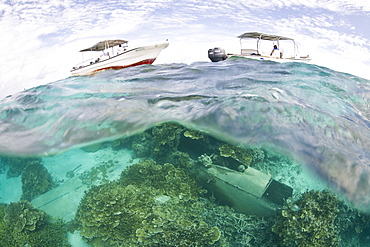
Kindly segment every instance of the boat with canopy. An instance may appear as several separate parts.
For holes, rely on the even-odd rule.
[[[116,40],[109,40],[101,41],[94,45],[88,48],[79,51],[84,53],[89,52],[90,54],[90,58],[85,60],[83,56],[83,62],[82,62],[72,68],[71,73],[74,76],[79,76],[92,75],[100,71],[111,69],[118,69],[147,64],[152,64],[156,59],[160,52],[169,45],[168,41],[162,43],[149,46],[143,46],[131,49],[128,49],[128,41],[124,40]],[[100,52],[100,55],[95,53]]]
[[[240,57],[244,57],[249,59],[260,60],[268,60],[278,62],[308,62],[312,59],[309,55],[301,56],[299,53],[298,46],[293,38],[276,35],[267,34],[258,32],[248,32],[238,36],[240,40],[240,54],[226,54],[223,49],[218,47],[211,49],[209,49],[208,54],[209,58],[214,62],[232,58]]]

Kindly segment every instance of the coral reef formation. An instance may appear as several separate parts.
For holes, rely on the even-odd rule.
[[[55,220],[53,219],[42,211],[34,208],[32,204],[25,200],[23,201],[15,202],[8,205],[4,204],[0,204],[0,238],[1,246],[5,247],[24,246],[54,246],[69,247],[70,245],[67,240],[66,236],[67,234],[67,230],[64,225],[60,220]]]
[[[152,156],[154,147],[154,141],[152,135],[146,132],[139,134],[134,136],[130,138],[131,144],[131,149],[135,152],[137,157],[148,157]]]
[[[81,175],[80,173],[79,177],[84,185],[90,186],[95,183],[95,185],[109,182],[108,178],[107,173],[110,168],[114,166],[114,161],[112,160],[107,160],[109,161],[104,161],[100,163],[91,169],[92,170],[84,171]]]
[[[197,185],[194,179],[190,178],[187,171],[181,168],[175,168],[172,164],[166,163],[162,165],[158,164],[153,160],[145,160],[141,162],[131,166],[122,172],[120,180],[122,184],[127,185],[131,184],[142,187],[151,188],[158,190],[163,194],[175,198],[179,198],[182,200],[193,200],[197,199],[198,195],[203,192]]]
[[[220,155],[224,157],[230,157],[238,161],[242,164],[246,166],[246,167],[250,166],[252,159],[252,153],[250,150],[239,147],[234,146],[229,144],[225,144],[221,146],[220,145],[219,151],[220,149]]]
[[[196,162],[190,158],[190,156],[188,153],[179,151],[175,151],[171,153],[164,159],[164,160],[169,163],[174,164],[174,166],[183,168],[187,171],[191,170],[194,166]]]
[[[151,195],[146,191],[142,191],[133,186],[121,186],[118,182],[113,182],[102,185],[92,187],[86,194],[81,201],[76,217],[81,225],[81,234],[91,246],[114,246],[114,244],[120,245],[129,243],[128,239],[135,235],[135,231],[141,223],[143,214],[147,208],[147,199]]]
[[[204,136],[203,133],[202,133],[198,131],[187,129],[189,130],[185,130],[184,135],[186,137],[197,140],[197,139],[201,139],[205,137]]]
[[[21,175],[23,171],[26,166],[35,162],[40,162],[40,159],[38,158],[33,158],[13,157],[0,157],[0,164],[2,164],[2,166],[6,166],[8,169],[6,175],[7,178],[17,177]]]
[[[231,207],[219,205],[213,200],[209,200],[203,199],[205,209],[207,210],[205,215],[207,223],[217,226],[222,232],[224,237],[228,242],[230,246],[246,247],[255,246],[277,247],[280,246],[278,236],[271,233],[271,229],[274,223],[275,217],[260,217],[253,215],[247,215],[242,213],[238,213]]]
[[[307,247],[338,246],[339,240],[338,230],[335,224],[336,216],[337,218],[339,200],[330,193],[326,191],[316,191],[312,190],[302,194],[301,198],[294,203],[288,204],[287,208],[283,210],[281,215],[276,222],[273,228],[273,230],[279,237],[283,246],[291,247],[289,246]]]
[[[5,211],[7,207],[7,205],[5,204],[0,204],[0,242],[2,245],[3,246],[15,246],[13,242],[15,242],[14,241],[10,234],[13,234],[8,230],[10,229],[5,221],[4,222]]]
[[[326,191],[295,192],[298,199],[289,200],[279,216],[259,217],[236,212],[233,208],[223,205],[213,197],[215,192],[202,189],[196,181],[194,175],[199,167],[214,164],[243,172],[249,166],[265,172],[277,173],[281,169],[299,170],[298,165],[289,160],[287,156],[257,147],[244,148],[226,143],[200,132],[189,129],[177,123],[170,122],[158,125],[140,134],[108,143],[114,151],[124,148],[130,148],[141,161],[126,168],[117,181],[108,181],[107,171],[116,164],[111,160],[102,162],[88,172],[84,172],[79,177],[89,188],[81,200],[72,229],[78,228],[83,238],[91,247],[110,246],[232,246],[245,247],[254,246],[265,247],[296,246],[300,247],[331,246],[367,246],[370,233],[370,216],[362,214]],[[70,246],[65,238],[67,230],[63,222],[55,220],[26,201],[9,204],[0,204],[0,246]],[[22,198],[30,199],[50,189],[51,177],[38,159],[17,159],[18,164],[26,164],[27,168],[21,167],[24,189]],[[104,144],[88,147],[85,151],[92,152],[109,145]],[[73,169],[68,176],[74,177]],[[353,236],[357,236],[355,245]]]
[[[140,134],[127,138],[131,149],[135,152],[136,157],[147,158],[151,158],[159,162],[164,163],[169,162],[177,166],[173,160],[175,152],[181,152],[182,156],[187,155],[194,160],[204,154],[208,155],[212,159],[212,163],[218,165],[237,170],[239,166],[244,166],[244,169],[252,164],[257,162],[264,158],[264,152],[259,149],[250,149],[227,144],[201,132],[187,128],[175,122],[169,122],[157,125],[150,129]],[[182,159],[183,165],[188,165],[192,166],[191,162],[185,161],[187,159]]]
[[[177,148],[180,142],[181,134],[183,131],[184,133],[184,127],[176,123],[168,122],[170,123],[164,123],[153,127],[152,131],[152,135],[155,142],[154,151],[158,152],[162,150],[161,146],[166,146],[167,148],[166,149],[170,151],[171,150],[177,150]]]
[[[43,194],[55,186],[51,176],[46,169],[39,161],[35,161],[30,163],[24,168],[21,179],[22,183],[22,195],[21,199],[30,201],[39,195]]]
[[[256,244],[262,246],[274,246],[274,238],[269,237],[271,233],[272,221],[257,217],[251,217],[237,213],[227,206],[222,206],[210,201],[208,196],[212,194],[199,187],[195,181],[196,165],[204,159],[211,163],[237,169],[240,166],[247,167],[265,157],[263,151],[254,151],[224,143],[200,132],[188,129],[176,123],[171,122],[158,125],[142,133],[131,137],[124,141],[119,140],[120,145],[115,145],[116,149],[124,143],[136,153],[136,157],[146,158],[141,162],[133,165],[123,171],[119,180],[93,187],[87,192],[80,204],[76,218],[79,223],[82,236],[92,246],[122,245],[127,246],[212,246],[252,246]]]
[[[151,137],[147,136],[147,140],[146,143],[150,142],[152,144],[153,148],[150,154],[150,156],[146,156],[146,158],[152,158],[159,162],[164,163],[169,162],[165,159],[169,156],[168,155],[176,151],[179,151],[179,147],[181,140],[184,136],[183,134],[185,130],[183,126],[177,123],[173,122],[169,122],[161,124],[155,126],[151,129],[146,131]]]
[[[205,212],[205,208],[198,198],[202,191],[197,185],[195,181],[191,179],[183,169],[177,168],[170,164],[158,164],[152,160],[145,160],[130,167],[122,173],[121,178],[117,181],[93,187],[87,192],[80,204],[76,217],[81,225],[81,234],[91,246],[112,246],[116,245],[135,246],[228,246],[221,238],[221,230],[216,226],[212,226],[205,222],[202,216]]]
[[[368,246],[369,242],[370,230],[370,215],[363,213],[352,207],[345,201],[340,201],[338,209],[339,208],[336,219],[335,224],[338,228],[339,233],[340,237],[340,246],[346,247],[349,246]]]
[[[36,209],[27,201],[21,201],[16,203],[12,203],[6,208],[5,213],[4,220],[13,231],[17,233],[24,231],[33,231],[43,222],[45,215],[43,212]]]

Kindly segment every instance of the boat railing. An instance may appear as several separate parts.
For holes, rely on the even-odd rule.
[[[110,56],[101,55],[99,56],[92,57],[81,62],[77,64],[73,67],[73,70],[88,66],[102,61],[106,60],[110,58]]]
[[[143,49],[140,47],[132,49],[126,50],[123,51],[123,52],[116,54],[112,56],[111,57],[109,53],[106,53],[102,55],[94,57],[93,57],[75,65],[72,69],[72,70],[76,70],[85,67],[90,66],[97,63],[108,60],[126,53],[128,53],[136,50]]]

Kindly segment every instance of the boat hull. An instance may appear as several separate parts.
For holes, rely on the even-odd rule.
[[[103,70],[116,69],[116,70],[134,66],[142,65],[147,64],[152,64],[156,59],[160,52],[168,46],[168,42],[163,43],[155,45],[139,47],[129,50],[117,55],[101,61],[76,68],[70,71],[73,76],[85,76],[92,75]]]
[[[293,62],[298,62],[309,63],[311,59],[311,58],[306,57],[302,58],[280,58],[263,56],[255,55],[230,55],[229,54],[228,59],[234,59],[242,57],[245,58],[255,60],[272,61],[280,63]]]

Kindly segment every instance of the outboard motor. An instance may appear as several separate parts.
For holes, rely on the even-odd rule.
[[[227,56],[224,49],[219,47],[214,47],[216,48],[210,49],[208,51],[208,56],[211,61],[214,62],[222,61],[227,59]]]

